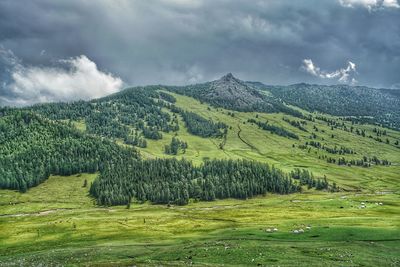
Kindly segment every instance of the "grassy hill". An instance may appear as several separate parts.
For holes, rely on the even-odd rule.
[[[204,97],[187,93],[196,91],[199,87],[179,90],[161,86],[128,89],[108,97],[87,102],[44,104],[19,110],[2,109],[0,119],[0,162],[8,162],[0,167],[9,176],[10,165],[15,170],[30,170],[38,161],[45,175],[25,193],[14,191],[3,182],[0,194],[0,266],[64,265],[73,266],[108,266],[112,265],[171,266],[195,264],[201,266],[291,266],[300,263],[309,266],[319,266],[323,263],[329,266],[387,266],[399,264],[400,246],[399,215],[400,131],[332,115],[310,111],[297,106],[286,106],[276,98],[265,97],[259,92],[237,109],[227,109],[248,96],[256,86],[246,86],[234,77],[229,76],[208,85],[209,91]],[[110,196],[138,181],[125,182],[123,168],[113,168],[121,163],[128,169],[136,164],[137,156],[143,161],[159,158],[172,159],[185,159],[193,163],[195,174],[204,161],[241,159],[264,163],[288,174],[297,169],[310,171],[316,179],[325,177],[330,185],[336,184],[340,191],[318,190],[302,185],[302,193],[284,194],[264,193],[245,200],[228,198],[205,202],[191,197],[186,205],[156,204],[133,197],[127,205],[101,206],[90,192],[91,184],[109,177],[105,190]],[[277,108],[270,112],[250,106],[258,101]],[[175,155],[165,148],[171,147],[173,138],[187,145],[178,147]],[[32,145],[41,157],[25,157]],[[69,164],[54,164],[68,157],[77,161]],[[177,188],[182,188],[186,182],[180,178]],[[84,154],[79,148],[79,143],[86,144]],[[84,162],[89,162],[91,168],[85,169]],[[53,162],[51,168],[45,168],[47,162]],[[26,176],[12,176],[25,181]],[[211,92],[220,92],[217,97]],[[115,171],[116,180],[110,170]]]
[[[363,137],[353,133],[337,129],[331,130],[324,121],[318,119],[304,126],[309,132],[305,132],[292,126],[282,119],[298,120],[299,119],[286,114],[278,113],[269,114],[256,112],[234,112],[220,108],[212,108],[190,97],[174,94],[177,100],[176,105],[184,109],[188,109],[207,118],[227,124],[229,129],[225,145],[220,149],[221,139],[215,139],[203,138],[189,134],[184,126],[183,120],[179,119],[180,128],[177,133],[164,133],[164,138],[160,140],[149,140],[147,148],[140,149],[143,156],[151,158],[160,157],[174,157],[190,159],[197,163],[209,158],[241,158],[257,160],[268,163],[286,171],[296,168],[305,168],[309,169],[319,176],[327,175],[328,180],[335,181],[345,189],[353,190],[362,189],[369,189],[377,191],[392,190],[392,185],[396,185],[396,183],[400,169],[399,147],[393,144],[400,138],[400,133],[394,130],[386,129],[390,144],[382,143],[371,138]],[[348,158],[359,158],[365,155],[371,157],[375,155],[380,158],[388,159],[392,162],[392,166],[375,166],[370,168],[338,166],[337,164],[329,164],[323,159],[317,158],[322,155],[331,156],[327,151],[311,147],[310,151],[306,149],[300,149],[299,146],[310,140],[317,140],[331,147],[338,146],[344,146],[351,147],[357,154],[344,156]],[[268,121],[293,132],[300,136],[300,140],[292,140],[260,129],[256,124],[247,123],[248,119],[257,117],[258,121]],[[177,157],[164,154],[164,146],[168,144],[174,135],[189,143],[185,153],[181,152]],[[377,128],[383,130],[384,128],[368,125],[358,125],[354,127],[367,131],[367,135]],[[315,125],[318,129],[316,139],[309,139]],[[338,118],[324,114],[324,117],[339,120]],[[351,122],[342,122],[350,128]],[[382,175],[386,179],[379,179]],[[332,157],[340,157],[338,154]],[[395,186],[395,191],[399,189]]]

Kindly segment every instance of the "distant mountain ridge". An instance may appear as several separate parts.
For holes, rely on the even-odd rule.
[[[370,88],[363,86],[335,85],[328,86],[302,83],[285,86],[267,86],[256,82],[256,87],[260,90],[268,92],[276,98],[281,100],[288,104],[296,106],[311,112],[316,111],[338,116],[351,117],[365,117],[363,119],[373,123],[377,123],[387,127],[400,129],[400,96],[395,90]]]
[[[378,89],[361,86],[337,85],[323,85],[300,83],[286,86],[266,85],[260,82],[244,81],[235,77],[231,72],[218,79],[208,82],[183,86],[170,86],[156,85],[132,87],[102,98],[89,101],[78,101],[83,110],[87,111],[90,107],[89,103],[95,103],[99,101],[107,101],[118,98],[127,99],[133,98],[137,99],[136,95],[148,91],[151,95],[158,90],[166,90],[191,97],[214,106],[236,111],[248,112],[285,113],[300,118],[304,115],[293,107],[297,107],[310,112],[319,112],[344,117],[350,117],[354,120],[376,124],[399,130],[400,126],[400,90]],[[149,106],[153,105],[150,98],[141,98],[135,105],[142,105]]]
[[[287,113],[301,118],[301,114],[285,104],[296,106],[311,112],[315,111],[343,117],[357,117],[358,120],[377,124],[396,129],[400,129],[400,94],[392,90],[386,89],[376,89],[363,86],[335,85],[330,86],[301,83],[287,86],[269,86],[260,82],[242,81],[229,73],[217,80],[204,83],[185,86],[166,86],[167,89],[177,93],[186,95],[208,103],[214,106],[239,111],[280,112]]]

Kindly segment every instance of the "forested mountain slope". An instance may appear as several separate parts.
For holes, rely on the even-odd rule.
[[[275,97],[281,99],[287,103],[312,112],[316,111],[338,116],[359,117],[358,120],[367,122],[376,123],[389,127],[400,129],[400,99],[399,90],[377,89],[360,86],[336,85],[330,86],[307,84],[302,83],[288,86],[268,86],[258,83],[252,83],[259,89],[270,92]]]
[[[6,111],[1,114],[0,119],[0,188],[6,188],[19,190],[25,192],[28,188],[36,186],[48,178],[50,174],[59,175],[68,175],[86,172],[91,173],[97,172],[103,168],[105,161],[110,161],[117,160],[122,157],[137,157],[136,152],[132,149],[127,149],[119,146],[105,139],[96,138],[80,132],[73,127],[46,119],[34,113],[16,110],[14,111]]]
[[[55,266],[166,265],[234,265],[275,264],[291,266],[303,261],[311,266],[344,264],[387,266],[397,262],[399,233],[398,228],[399,215],[400,131],[361,121],[298,108],[288,108],[271,92],[256,93],[271,107],[285,107],[268,111],[247,105],[244,113],[229,104],[243,97],[241,82],[233,80],[215,82],[213,91],[233,92],[221,98],[213,94],[202,100],[183,91],[178,94],[169,87],[153,86],[131,88],[100,99],[67,103],[48,103],[20,109],[0,108],[0,265],[11,266]]]
[[[398,133],[389,130],[341,118],[309,113],[302,109],[295,110],[284,105],[278,98],[278,89],[270,90],[269,96],[256,89],[263,85],[245,83],[228,74],[219,80],[192,87],[173,87],[153,86],[130,88],[106,97],[89,101],[80,101],[68,103],[47,103],[19,109],[2,108],[1,113],[1,140],[3,144],[0,148],[1,172],[0,187],[24,191],[44,181],[51,174],[67,175],[84,172],[100,172],[92,191],[99,204],[111,205],[128,203],[133,199],[142,201],[150,200],[156,203],[187,203],[191,197],[205,200],[214,199],[200,192],[208,191],[218,198],[249,196],[270,192],[284,193],[302,190],[298,186],[306,185],[310,188],[336,190],[336,182],[345,187],[360,187],[345,180],[346,176],[355,171],[349,168],[357,168],[352,180],[360,180],[363,176],[374,177],[380,169],[391,179],[399,162],[393,151],[400,149]],[[228,173],[206,176],[201,166],[206,161],[216,159],[235,160],[239,159],[254,160],[269,164],[276,164],[287,172],[264,171],[265,176],[253,176],[239,168],[238,172],[247,173],[242,180],[227,180]],[[147,166],[153,171],[140,171],[141,161],[160,157],[165,158],[189,158],[188,168],[184,162],[155,161]],[[168,166],[174,166],[163,181],[154,178]],[[293,175],[289,173],[300,168],[311,169],[315,174]],[[159,188],[152,186],[166,183],[163,188],[169,188],[169,195],[155,195]],[[277,184],[273,187],[257,184],[262,178]],[[259,165],[244,165],[256,173],[263,170]],[[223,161],[212,162],[223,170],[228,163]],[[172,93],[164,90],[176,91],[195,98]],[[143,153],[142,157],[137,156],[136,149]],[[138,170],[133,173],[127,166]],[[186,173],[184,177],[175,173]],[[236,188],[233,192],[226,188]]]

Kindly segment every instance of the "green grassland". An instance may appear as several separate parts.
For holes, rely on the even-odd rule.
[[[140,204],[133,204],[129,210],[124,207],[98,207],[88,195],[88,188],[82,187],[84,179],[92,181],[96,176],[84,174],[67,177],[54,176],[42,184],[24,194],[3,189],[0,198],[1,211],[0,224],[0,266],[56,266],[61,264],[69,266],[88,265],[100,266],[121,265],[187,265],[191,263],[201,266],[234,265],[292,266],[298,263],[309,266],[319,266],[322,262],[328,266],[392,266],[400,264],[400,221],[398,196],[394,194],[324,193],[311,191],[306,193],[289,195],[268,195],[246,200],[226,200],[192,203],[186,206],[175,206]],[[291,233],[295,229],[304,229],[306,233],[298,234]],[[279,231],[270,233],[265,230],[277,227]],[[366,203],[366,208],[360,209],[360,202]]]
[[[222,139],[201,138],[188,133],[180,117],[178,138],[188,143],[188,149],[177,156],[192,160],[197,164],[208,158],[245,158],[265,162],[287,171],[297,167],[309,169],[318,177],[326,175],[329,182],[336,182],[343,191],[332,193],[310,190],[298,194],[286,195],[269,194],[246,200],[219,200],[211,202],[192,202],[185,206],[170,206],[132,203],[129,210],[125,206],[109,207],[98,207],[88,193],[89,187],[82,187],[85,179],[90,183],[96,178],[96,174],[82,174],[65,177],[52,176],[47,181],[25,193],[21,193],[8,190],[0,190],[0,266],[117,266],[177,266],[182,265],[215,266],[396,266],[400,265],[400,204],[399,191],[400,169],[400,149],[394,145],[394,140],[400,140],[400,133],[386,128],[390,144],[380,143],[372,139],[337,129],[333,131],[322,121],[308,122],[306,133],[288,124],[282,118],[297,119],[283,114],[272,114],[235,112],[233,117],[224,109],[211,107],[189,97],[174,95],[177,99],[177,106],[210,119],[223,122],[229,126],[227,139],[223,149],[219,148]],[[342,145],[353,149],[358,154],[343,157],[360,159],[363,155],[392,161],[392,166],[373,166],[369,168],[340,166],[318,159],[319,155],[339,157],[314,148],[310,152],[297,148],[308,141],[314,125],[319,129],[316,140],[331,146]],[[266,120],[275,125],[279,125],[299,135],[299,140],[289,139],[264,131],[246,121],[250,118],[255,118],[260,121]],[[163,133],[163,140],[147,140],[148,147],[140,150],[143,157],[173,157],[164,153],[164,147],[176,133]],[[375,126],[367,125],[355,125],[359,129],[364,129],[369,134]],[[80,130],[85,131],[84,121],[74,122]],[[293,234],[294,229],[304,229],[305,233]],[[265,231],[277,227],[277,232]]]
[[[200,163],[207,158],[244,158],[266,162],[286,171],[290,171],[294,168],[304,168],[308,169],[318,176],[326,175],[329,181],[335,181],[342,187],[349,190],[368,189],[372,191],[398,191],[399,187],[400,159],[400,148],[393,145],[395,140],[400,140],[400,132],[387,129],[387,138],[392,142],[388,144],[378,142],[370,138],[364,137],[338,129],[332,130],[325,122],[318,120],[308,123],[305,127],[309,132],[301,131],[281,119],[285,117],[294,120],[298,119],[285,114],[271,114],[247,112],[235,112],[234,117],[228,115],[231,111],[213,108],[192,98],[174,94],[177,99],[177,106],[194,112],[206,118],[223,122],[230,127],[224,149],[220,150],[219,145],[223,140],[219,139],[203,138],[189,134],[184,126],[184,123],[180,119],[180,129],[177,134],[180,139],[188,142],[189,146],[185,153],[177,156],[192,160],[196,163]],[[314,124],[318,129],[316,142],[326,143],[329,147],[344,146],[353,149],[357,154],[343,156],[349,159],[359,159],[363,156],[376,156],[381,159],[386,159],[392,162],[392,166],[374,166],[370,168],[339,166],[335,164],[329,164],[323,159],[318,159],[319,154],[338,158],[340,155],[332,155],[322,150],[312,148],[310,152],[299,149],[298,145],[305,143],[313,131]],[[272,124],[283,127],[297,134],[301,138],[298,140],[290,139],[259,129],[257,125],[253,125],[247,122],[249,118],[254,118],[258,115],[256,120],[263,121],[267,120]],[[175,133],[163,134],[163,140],[148,140],[148,147],[141,150],[143,157],[171,157],[164,154],[164,146],[170,142]],[[367,134],[373,135],[372,129],[377,126],[367,125],[355,125],[356,128],[365,130]],[[349,128],[352,123],[344,122]],[[328,118],[334,118],[333,116],[323,115]],[[335,138],[330,138],[333,133]],[[239,138],[238,133],[244,142]]]

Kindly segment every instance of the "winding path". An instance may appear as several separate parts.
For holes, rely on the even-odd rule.
[[[240,136],[240,134],[242,130],[240,126],[240,124],[237,125],[239,130],[237,133],[238,138],[244,143],[252,149],[256,151],[261,155],[263,155],[256,147],[249,143]]]

